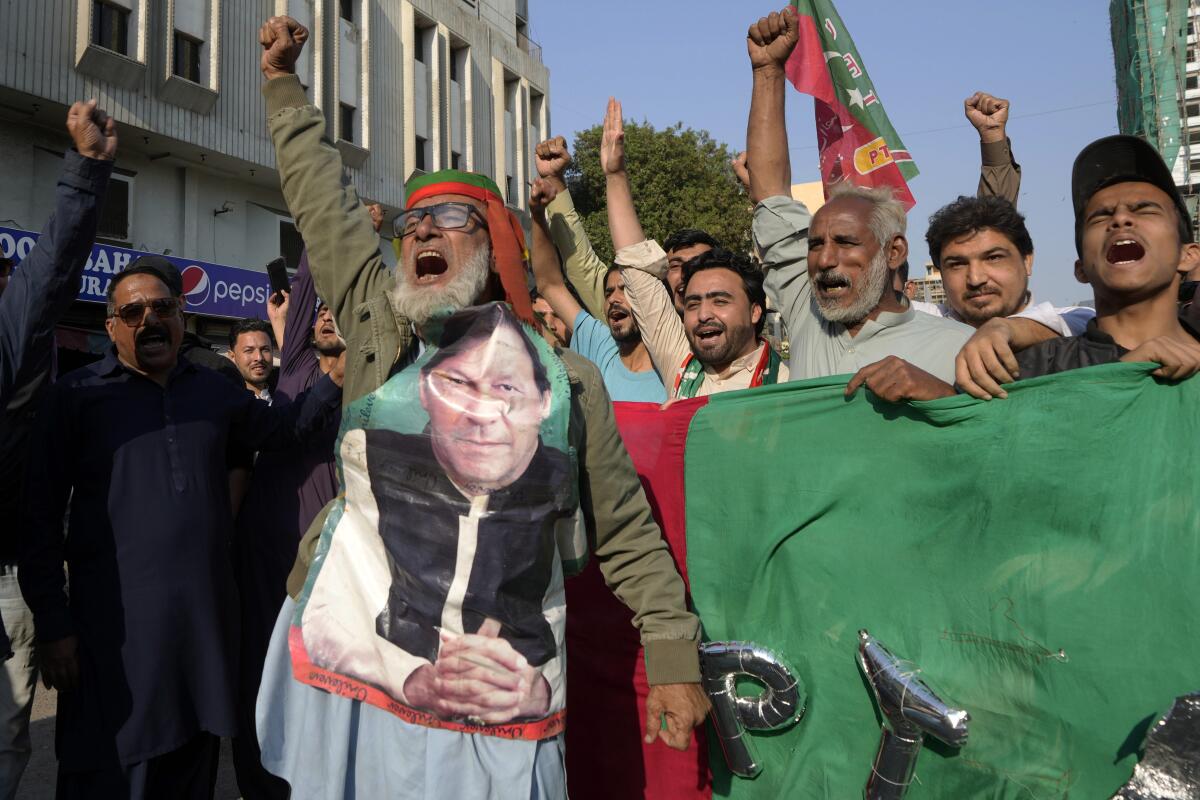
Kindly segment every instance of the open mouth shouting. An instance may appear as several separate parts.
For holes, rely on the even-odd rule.
[[[834,299],[843,297],[851,291],[853,284],[849,278],[839,273],[820,273],[814,278],[814,283],[818,292],[828,298]]]
[[[170,338],[166,329],[159,327],[144,327],[137,337],[136,348],[139,354],[150,358],[159,357],[167,354],[170,348]]]
[[[426,248],[417,252],[414,261],[414,272],[417,285],[435,283],[447,272],[448,264],[444,255],[438,249]]]
[[[1116,239],[1109,244],[1105,256],[1109,263],[1118,266],[1132,264],[1141,260],[1145,255],[1145,247],[1139,242],[1126,236],[1126,237]]]
[[[724,334],[726,330],[724,326],[716,323],[705,323],[696,327],[693,331],[693,333],[697,347],[711,346],[716,344]]]

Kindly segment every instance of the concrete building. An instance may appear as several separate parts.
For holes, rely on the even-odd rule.
[[[910,281],[916,284],[917,288],[914,300],[932,303],[943,303],[947,300],[940,273],[940,269],[934,265],[931,260],[925,263],[926,274],[923,278],[910,275]]]
[[[391,216],[403,205],[403,183],[412,173],[454,166],[493,175],[513,207],[524,207],[533,172],[532,149],[549,128],[549,76],[538,46],[528,39],[528,0],[11,0],[0,7],[0,253],[21,256],[50,212],[61,153],[69,143],[63,124],[69,103],[93,96],[118,121],[121,141],[116,174],[105,204],[97,256],[87,272],[82,300],[97,300],[112,275],[140,251],[167,254],[185,271],[190,304],[201,317],[264,316],[265,263],[282,254],[294,268],[302,246],[282,198],[260,90],[258,27],[271,14],[293,15],[313,32],[297,69],[346,162],[348,176],[363,198],[383,203]],[[74,308],[72,319],[81,328],[96,331],[97,309]]]
[[[1118,98],[1118,125],[1121,133],[1140,136],[1155,146],[1172,170],[1176,184],[1186,199],[1194,221],[1200,196],[1200,62],[1197,58],[1197,29],[1200,25],[1200,3],[1195,0],[1111,0],[1109,8]]]

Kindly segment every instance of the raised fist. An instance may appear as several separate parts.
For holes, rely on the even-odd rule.
[[[622,106],[615,98],[610,97],[603,125],[603,132],[600,150],[600,160],[603,172],[607,175],[619,174],[625,170],[625,157]]]
[[[76,150],[84,157],[99,160],[114,160],[118,142],[115,122],[104,110],[97,108],[97,101],[92,99],[85,102],[76,102],[69,109],[66,124]]]
[[[978,131],[982,142],[1003,141],[1006,137],[1005,129],[1009,113],[1010,101],[982,92],[977,92],[964,101],[965,116]]]
[[[559,136],[539,143],[535,148],[536,164],[538,175],[543,178],[556,178],[561,180],[571,161],[565,137]]]
[[[538,216],[544,215],[545,209],[557,196],[558,188],[547,178],[538,178],[533,182],[530,193],[529,204],[531,214]]]
[[[748,153],[742,150],[731,162],[732,167],[736,177],[748,194],[750,193],[750,181],[748,159]]]
[[[294,19],[287,16],[272,16],[261,26],[259,33],[259,40],[264,50],[259,64],[266,80],[295,73],[295,66],[303,47],[309,36],[309,31]]]
[[[767,68],[783,68],[799,39],[798,22],[794,11],[790,6],[779,12],[773,12],[769,15],[760,19],[749,27],[747,37],[747,47],[752,67],[756,70]]]

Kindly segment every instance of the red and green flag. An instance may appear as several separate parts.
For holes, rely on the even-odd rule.
[[[1131,776],[1149,726],[1181,695],[1200,690],[1200,617],[1195,612],[1195,587],[1200,585],[1200,505],[1196,501],[1195,443],[1200,440],[1200,378],[1169,386],[1150,379],[1143,364],[1113,364],[1025,381],[1010,388],[1009,400],[986,403],[963,396],[903,405],[884,404],[864,391],[846,402],[843,376],[726,393],[674,405],[665,412],[644,404],[615,404],[618,423],[709,639],[750,641],[779,652],[806,691],[808,708],[797,725],[768,733],[748,732],[763,770],[754,780],[731,775],[710,729],[708,759],[695,743],[687,754],[640,744],[644,673],[630,614],[603,585],[598,572],[568,581],[569,691],[568,762],[572,796],[708,798],[861,797],[881,735],[875,700],[855,661],[859,629],[868,629],[950,704],[970,712],[968,743],[958,750],[926,739],[909,798],[1016,798],[1111,797]]]
[[[888,186],[908,209],[916,203],[906,183],[919,173],[916,166],[885,112],[862,58],[831,0],[792,0],[799,24],[799,41],[786,65],[787,76],[797,90],[814,97],[822,181],[827,195],[833,185],[844,180],[865,187]]]

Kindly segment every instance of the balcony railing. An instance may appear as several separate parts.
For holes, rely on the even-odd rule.
[[[542,59],[542,49],[541,45],[533,41],[521,32],[517,32],[516,36],[518,45],[521,50],[536,58],[540,62]]]

